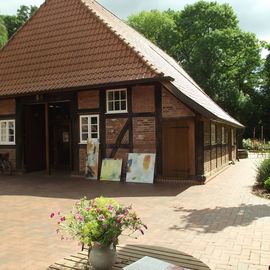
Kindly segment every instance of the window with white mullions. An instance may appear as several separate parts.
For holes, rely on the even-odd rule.
[[[97,115],[81,115],[80,118],[80,143],[87,143],[88,138],[99,139],[99,116]]]
[[[107,90],[106,95],[107,113],[122,113],[127,112],[127,89],[115,89],[113,90]]]
[[[15,120],[0,120],[0,145],[15,145]]]

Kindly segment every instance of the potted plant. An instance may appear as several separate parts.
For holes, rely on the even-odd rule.
[[[101,197],[90,200],[84,198],[77,202],[73,207],[69,214],[63,216],[60,212],[51,214],[51,218],[57,217],[57,232],[61,232],[69,234],[73,238],[77,240],[84,245],[88,245],[90,250],[89,255],[89,262],[95,269],[102,270],[106,270],[111,269],[116,259],[116,247],[119,237],[124,231],[128,231],[127,235],[131,236],[134,232],[139,231],[144,235],[143,228],[148,229],[137,216],[130,206],[126,207],[118,203],[117,200]]]

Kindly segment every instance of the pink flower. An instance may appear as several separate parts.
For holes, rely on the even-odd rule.
[[[116,222],[119,223],[122,221],[123,217],[122,215],[118,215],[116,219]]]
[[[58,215],[62,214],[60,212],[60,211],[58,211]]]
[[[148,229],[147,225],[143,224],[144,228],[147,229]]]
[[[80,215],[82,214],[77,213],[75,216],[75,218],[79,221],[84,221],[84,218]]]
[[[99,247],[102,245],[98,242],[96,242],[95,241],[94,246],[98,248]]]
[[[102,215],[99,215],[97,219],[100,221],[104,221],[105,219],[104,215],[100,214]]]
[[[50,214],[50,218],[52,218],[56,215],[53,213],[52,213]]]
[[[60,220],[61,222],[65,221],[65,217],[61,217]]]

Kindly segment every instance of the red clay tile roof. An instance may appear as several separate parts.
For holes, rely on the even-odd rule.
[[[208,112],[214,118],[239,126],[243,126],[230,116],[215,103],[206,94],[172,58],[98,3],[92,0],[47,0],[30,20],[23,26],[0,52],[0,96],[15,94],[21,94],[33,92],[109,83],[159,77],[172,77],[171,86],[175,87],[183,96]]]

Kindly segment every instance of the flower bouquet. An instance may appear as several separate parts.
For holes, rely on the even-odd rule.
[[[141,219],[137,217],[131,206],[126,207],[119,204],[116,200],[102,197],[94,199],[88,201],[85,197],[75,204],[71,212],[66,215],[62,215],[60,212],[51,214],[51,218],[57,217],[57,232],[61,232],[69,235],[84,245],[88,245],[90,248],[89,262],[97,269],[104,270],[110,269],[114,263],[116,258],[116,246],[118,243],[119,236],[126,230],[128,236],[130,236],[137,231],[140,231],[143,235],[144,233],[143,229],[147,229],[146,225],[142,223]]]

